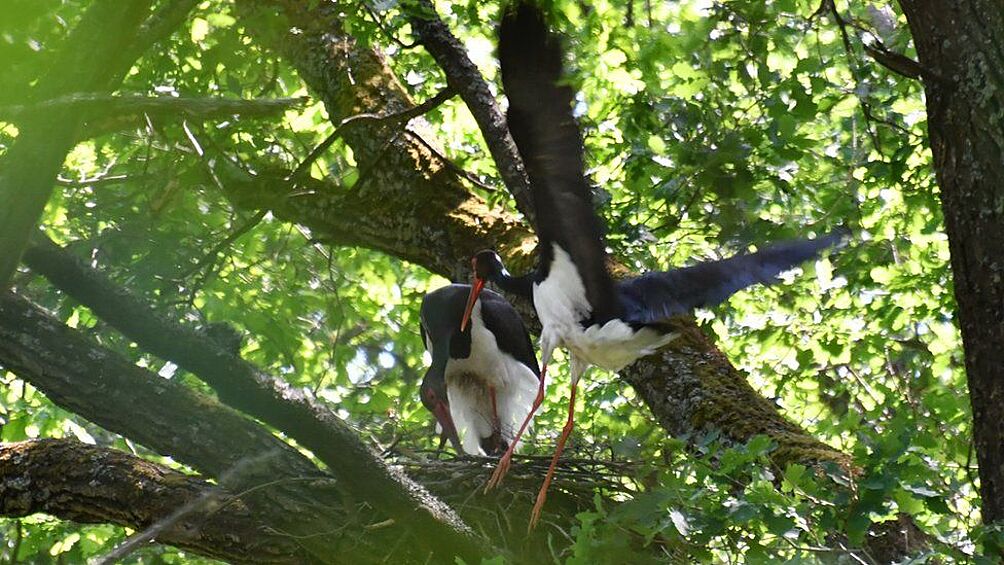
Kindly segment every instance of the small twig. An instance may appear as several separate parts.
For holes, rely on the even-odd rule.
[[[393,526],[396,523],[394,519],[390,518],[379,522],[363,526],[364,531],[372,531],[389,527]]]
[[[396,44],[402,49],[407,50],[413,49],[419,45],[419,42],[406,43],[393,34],[386,26],[385,22],[383,20],[369,5],[365,0],[359,2],[385,36]]]
[[[268,212],[268,210],[261,210],[246,222],[238,227],[224,239],[219,242],[194,265],[177,276],[176,280],[180,281],[203,269],[206,265],[215,260],[218,254],[246,233],[258,225]]]
[[[399,112],[384,115],[368,113],[357,114],[343,119],[336,127],[334,131],[311,151],[309,155],[305,158],[287,178],[287,180],[296,180],[305,175],[316,160],[338,139],[342,136],[348,127],[361,122],[368,122],[390,126],[405,123],[418,116],[427,113],[440,105],[455,95],[454,88],[447,87],[433,97],[420,104]]]
[[[57,185],[71,188],[77,188],[102,185],[107,184],[117,184],[132,180],[142,179],[145,175],[123,175],[104,175],[91,178],[87,178],[76,180],[66,178],[61,176],[57,177],[56,182]]]
[[[325,481],[338,482],[334,479],[316,476],[312,477],[289,477],[261,483],[229,496],[227,500],[217,507],[207,515],[207,518],[213,516],[237,501],[245,498],[249,495],[276,485],[307,481],[312,482],[321,482]]]
[[[470,182],[483,190],[490,192],[497,192],[496,188],[486,184],[479,179],[474,175],[453,162],[447,157],[441,153],[418,134],[411,131],[406,131],[410,136],[415,139],[424,146],[439,159],[446,168],[458,176]]]
[[[131,536],[123,543],[105,555],[97,559],[97,565],[110,565],[124,558],[134,552],[141,545],[152,540],[161,532],[175,525],[186,516],[212,503],[226,493],[220,488],[211,488],[196,498],[144,530]],[[253,457],[241,459],[229,470],[220,475],[219,480],[221,485],[233,478],[251,466],[256,465],[278,454],[280,450],[274,449]]]

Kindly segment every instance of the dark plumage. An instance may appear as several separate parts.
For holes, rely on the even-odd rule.
[[[538,389],[540,372],[531,341],[520,316],[503,297],[489,290],[482,294],[476,319],[462,332],[457,322],[463,313],[470,286],[455,284],[438,289],[426,295],[421,306],[421,333],[433,360],[420,387],[422,403],[436,416],[445,437],[451,441],[456,449],[471,454],[498,454],[510,444],[516,435],[516,426],[526,419]]]
[[[717,305],[737,291],[756,283],[769,284],[781,273],[814,256],[846,235],[842,229],[819,239],[779,243],[757,252],[669,271],[649,273],[615,283],[606,266],[607,257],[601,221],[593,209],[592,194],[584,170],[582,139],[572,112],[574,92],[562,79],[562,51],[559,39],[550,33],[539,9],[524,0],[504,14],[500,29],[499,54],[504,91],[509,101],[507,116],[511,133],[525,165],[529,178],[536,216],[538,266],[534,272],[518,277],[510,275],[494,251],[480,251],[473,259],[475,281],[468,303],[468,310],[475,305],[479,290],[487,279],[503,289],[531,299],[541,322],[541,387],[554,348],[564,345],[570,352],[571,394],[568,419],[534,508],[531,527],[538,518],[554,468],[573,426],[576,385],[586,367],[593,363],[614,372],[675,338],[665,323],[669,317],[690,312],[696,307]],[[506,451],[488,485],[498,485],[510,464],[511,452]],[[460,326],[465,327],[469,316],[466,311]]]

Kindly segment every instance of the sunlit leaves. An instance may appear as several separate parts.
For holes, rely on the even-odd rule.
[[[610,244],[626,263],[640,270],[676,266],[757,248],[773,240],[811,235],[847,224],[856,234],[847,250],[791,272],[775,287],[742,291],[721,307],[697,313],[703,326],[754,386],[812,434],[852,455],[863,473],[853,500],[839,469],[771,468],[765,456],[778,446],[759,436],[742,445],[726,445],[714,430],[702,438],[670,438],[617,377],[595,369],[587,376],[570,453],[638,460],[647,472],[622,480],[637,493],[633,501],[581,514],[571,547],[559,557],[573,563],[650,560],[657,546],[666,559],[716,561],[741,554],[748,561],[811,560],[837,536],[862,542],[869,526],[904,511],[937,540],[933,551],[955,560],[973,552],[978,529],[968,410],[945,238],[925,134],[924,104],[918,83],[891,77],[853,48],[846,53],[839,31],[814,0],[633,2],[629,21],[627,2],[553,2],[553,22],[565,32],[590,175],[597,182]],[[231,119],[206,124],[154,119],[80,144],[68,157],[63,176],[71,182],[52,199],[43,222],[52,237],[168,313],[201,324],[225,323],[241,334],[243,356],[297,385],[314,390],[377,444],[419,449],[433,447],[432,426],[415,393],[425,362],[416,316],[422,294],[446,282],[393,258],[363,249],[330,249],[315,243],[311,233],[268,215],[236,239],[211,252],[253,216],[231,205],[213,178],[235,172],[292,171],[332,129],[320,100],[271,121]],[[206,1],[162,48],[145,55],[123,89],[145,94],[246,97],[308,94],[294,68],[248,36],[231,3]],[[19,100],[86,2],[16,2],[0,25],[0,103]],[[343,26],[361,42],[380,48],[414,100],[426,100],[444,87],[443,74],[422,48],[409,48],[410,32],[401,3],[345,4]],[[122,446],[125,442],[57,408],[30,387],[5,374],[0,392],[3,441],[72,435]],[[455,98],[410,126],[456,163],[500,190],[483,193],[494,205],[512,207],[469,111]],[[123,536],[121,529],[65,525],[43,517],[24,520],[20,560],[53,558],[50,547],[70,563],[91,556]],[[469,0],[436,6],[495,88],[500,89],[492,51],[499,4]],[[155,372],[164,366],[40,281],[23,274],[18,287],[71,324]],[[565,359],[560,357],[529,450],[548,451],[564,420]],[[351,190],[361,175],[350,149],[337,141],[309,171]],[[867,23],[866,5],[836,3],[846,15]],[[909,54],[910,42],[901,21],[889,43]],[[17,134],[16,127],[0,124],[0,150]],[[210,391],[180,369],[167,377]],[[4,520],[2,535],[10,540],[15,524]],[[157,557],[175,563],[183,558],[169,551]],[[684,449],[684,439],[696,440],[696,453]],[[97,181],[124,174],[124,182]]]

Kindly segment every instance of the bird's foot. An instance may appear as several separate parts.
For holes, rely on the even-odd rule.
[[[528,535],[533,532],[540,520],[542,509],[546,500],[547,494],[547,489],[545,485],[539,492],[535,503],[531,512],[531,515],[527,530]]]
[[[487,483],[484,492],[486,493],[490,490],[499,486],[507,473],[511,464],[512,452],[507,451],[499,461],[491,477]]]

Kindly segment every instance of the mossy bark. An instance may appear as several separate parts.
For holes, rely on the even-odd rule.
[[[983,521],[1004,523],[1004,338],[1004,191],[1001,184],[1004,174],[1004,12],[999,0],[960,0],[956,2],[937,2],[929,0],[900,0],[909,23],[922,67],[928,114],[928,131],[949,242],[958,318],[965,351],[966,369],[974,420],[974,440],[979,468]],[[1004,555],[1004,546],[996,545],[994,550]]]
[[[162,522],[156,534],[157,542],[175,546],[197,554],[235,563],[262,564],[304,563],[309,555],[291,538],[267,529],[252,509],[239,498],[215,489],[214,485],[120,451],[64,439],[48,439],[0,444],[0,515],[19,517],[41,512],[80,523],[110,523],[141,531]],[[170,520],[174,512],[187,506],[192,510],[175,520]]]

